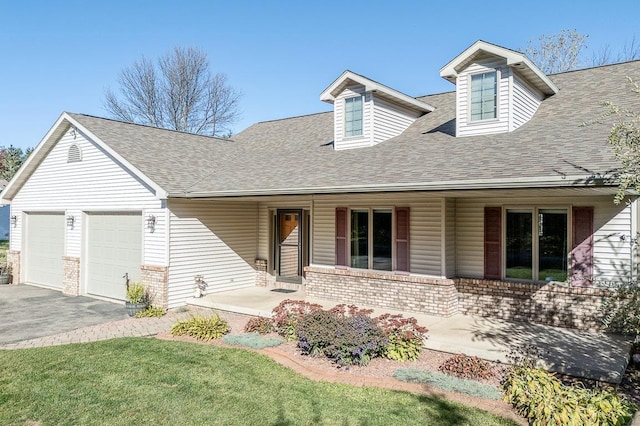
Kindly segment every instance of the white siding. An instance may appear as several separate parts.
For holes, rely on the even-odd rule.
[[[509,84],[511,73],[510,68],[505,64],[504,60],[488,59],[478,61],[470,65],[458,76],[456,84],[456,112],[457,136],[469,136],[482,134],[501,133],[509,131],[509,101],[510,97],[509,90]],[[471,75],[498,70],[498,101],[497,119],[470,122],[470,89]]]
[[[211,293],[251,286],[255,285],[255,277],[254,262],[257,251],[258,221],[258,207],[256,202],[232,202],[197,200],[170,200],[168,206],[171,212],[170,223],[170,252],[168,302],[169,307],[179,306],[193,295],[195,275],[202,275],[207,285],[207,293]]]
[[[144,230],[144,264],[165,265],[166,257],[165,243],[166,231],[165,215],[161,201],[156,199],[152,189],[147,186],[118,164],[94,142],[88,139],[79,131],[69,131],[58,142],[15,197],[11,204],[12,214],[18,217],[17,227],[11,229],[11,250],[22,250],[22,228],[24,220],[23,212],[48,210],[62,211],[75,217],[75,224],[73,228],[66,227],[66,256],[81,257],[81,244],[84,224],[83,211],[141,211],[145,214],[154,214],[157,219],[154,233]],[[81,150],[82,161],[67,163],[68,148],[75,143]]]
[[[352,86],[344,90],[341,94],[337,96],[334,102],[334,150],[359,148],[373,145],[372,129],[373,111],[373,105],[371,93],[365,93],[365,86]],[[356,96],[359,95],[364,95],[363,104],[363,132],[362,136],[358,136],[345,138],[344,133],[344,121],[345,117],[344,112],[344,99]]]
[[[524,124],[533,117],[539,106],[543,98],[542,93],[530,86],[516,74],[514,73],[512,78],[513,84],[511,114],[511,130],[514,130]]]
[[[374,96],[373,99],[373,143],[377,144],[400,134],[414,122],[418,115],[415,113]]]
[[[629,240],[631,233],[631,219],[629,207],[617,206],[613,204],[611,195],[603,197],[579,198],[541,198],[499,199],[458,199],[456,205],[456,248],[457,276],[482,278],[484,271],[484,206],[502,206],[565,207],[570,211],[571,206],[594,206],[594,275],[597,280],[618,280],[623,279],[630,269],[631,255]],[[625,235],[625,242],[620,239],[620,235]],[[569,222],[569,233],[571,233],[571,223]]]
[[[441,235],[441,200],[437,198],[426,198],[422,200],[406,195],[372,194],[370,195],[356,195],[325,197],[316,198],[314,202],[312,235],[313,249],[311,264],[319,266],[326,266],[333,267],[335,263],[335,207],[364,208],[379,208],[410,207],[410,269],[412,274],[421,274],[435,276],[442,276]]]

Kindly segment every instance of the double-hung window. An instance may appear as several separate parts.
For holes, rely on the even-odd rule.
[[[361,96],[346,98],[345,101],[345,137],[361,136],[363,133],[363,97]]]
[[[368,210],[351,210],[351,234],[350,238],[351,258],[350,266],[356,268],[382,270],[392,271],[392,210],[384,210],[370,209]]]
[[[477,121],[497,118],[497,71],[488,72],[486,73],[471,75],[471,97],[470,101],[471,109],[471,121]]]
[[[541,281],[559,281],[563,282],[567,279],[568,267],[568,236],[567,209],[535,209],[506,209],[505,245],[506,253],[505,278]]]
[[[409,207],[381,208],[357,208],[337,207],[335,211],[335,218],[336,266],[343,268],[349,267],[354,268],[387,271],[393,270],[397,273],[409,273]]]

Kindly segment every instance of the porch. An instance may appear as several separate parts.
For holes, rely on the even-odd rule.
[[[526,344],[534,345],[544,351],[543,359],[544,367],[550,370],[565,374],[619,384],[628,363],[631,339],[627,337],[537,324],[460,314],[445,317],[373,308],[375,316],[385,313],[400,313],[407,317],[415,317],[419,324],[428,328],[428,336],[424,346],[428,349],[452,353],[461,353],[494,361],[507,362],[506,356],[511,349]],[[207,294],[204,298],[188,300],[188,304],[249,315],[270,317],[272,309],[285,299],[304,300],[311,303],[317,303],[328,309],[335,306],[337,302],[308,297],[303,290],[289,290],[258,287]]]

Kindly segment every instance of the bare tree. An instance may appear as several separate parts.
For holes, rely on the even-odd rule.
[[[177,48],[159,58],[156,65],[145,57],[122,71],[118,77],[119,89],[117,94],[108,88],[105,94],[104,107],[114,118],[136,123],[193,133],[217,136],[229,131],[228,126],[238,120],[240,92],[228,85],[226,75],[219,73],[211,74],[206,52],[195,48]]]
[[[614,57],[610,45],[605,45],[599,52],[592,54],[592,66],[599,66],[613,63],[624,62],[639,59],[640,57],[640,45],[637,41],[634,35],[630,41],[626,41],[622,47]]]
[[[551,35],[542,35],[536,41],[530,40],[524,52],[541,70],[547,74],[551,74],[573,70],[579,68],[581,64],[580,55],[583,49],[586,48],[586,40],[589,36],[578,33],[577,30],[568,30],[564,29],[559,33]]]

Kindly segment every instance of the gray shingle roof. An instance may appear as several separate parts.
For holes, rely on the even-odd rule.
[[[172,195],[206,195],[323,192],[409,187],[419,183],[425,188],[447,181],[451,188],[466,189],[471,181],[482,181],[485,187],[492,187],[491,181],[535,180],[556,179],[561,175],[585,177],[610,173],[617,165],[607,144],[609,125],[580,126],[604,113],[601,103],[608,100],[640,111],[640,96],[632,94],[626,76],[640,80],[640,60],[550,76],[561,91],[543,102],[531,121],[511,133],[455,138],[455,92],[419,97],[437,109],[415,121],[403,134],[373,147],[339,151],[333,149],[333,112],[324,113],[258,123],[241,132],[231,141],[181,133],[76,114],[71,116]]]

